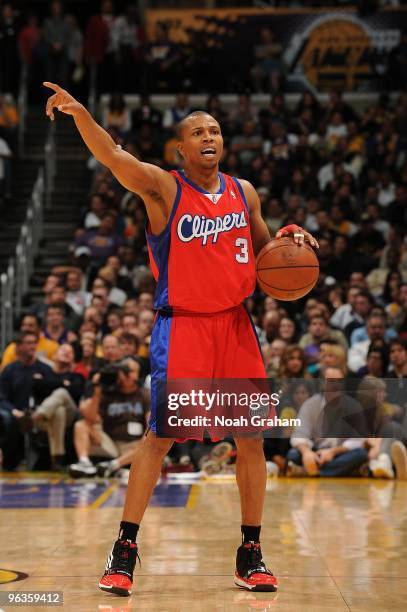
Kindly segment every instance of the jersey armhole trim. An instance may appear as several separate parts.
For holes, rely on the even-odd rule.
[[[182,191],[180,182],[176,176],[174,176],[175,180],[176,180],[177,190],[176,194],[170,215],[166,225],[160,234],[155,235],[151,232],[150,227],[150,223],[151,222],[147,221],[146,226],[146,232],[148,239],[154,242],[159,240],[170,230],[172,223],[174,217],[177,211],[181,196]]]
[[[248,212],[249,212],[249,209],[246,197],[242,186],[236,177],[231,177],[238,190],[240,194],[244,204]]]

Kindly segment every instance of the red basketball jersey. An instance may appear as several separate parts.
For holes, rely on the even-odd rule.
[[[209,194],[193,183],[181,172],[173,172],[177,182],[177,193],[173,208],[167,225],[160,235],[155,236],[148,230],[147,235],[151,264],[157,283],[155,299],[155,309],[170,307],[182,310],[204,313],[222,311],[239,304],[255,290],[255,265],[251,238],[248,208],[242,187],[236,179],[220,173],[220,191],[216,194]]]

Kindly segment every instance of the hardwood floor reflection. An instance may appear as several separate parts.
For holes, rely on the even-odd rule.
[[[11,502],[0,510],[0,568],[28,573],[28,578],[22,581],[0,584],[0,590],[63,590],[65,609],[83,612],[98,610],[107,611],[153,610],[158,611],[285,610],[317,612],[330,610],[381,611],[406,610],[407,592],[407,482],[339,479],[269,479],[262,533],[262,546],[265,559],[279,579],[279,590],[277,594],[247,593],[234,587],[232,579],[235,550],[240,540],[239,500],[234,482],[197,484],[191,489],[177,491],[176,502],[159,493],[165,504],[149,508],[140,532],[140,551],[142,566],[137,568],[134,593],[128,600],[100,593],[96,585],[104,566],[106,556],[116,535],[121,513],[120,507],[109,507],[107,499],[118,492],[114,485],[107,494],[84,486],[75,490],[76,500],[83,493],[86,502],[81,507],[13,508]],[[0,498],[12,497],[14,489],[0,488]],[[34,495],[33,486],[27,481],[25,495]],[[99,506],[95,496],[105,494]],[[71,501],[72,492],[65,498]]]

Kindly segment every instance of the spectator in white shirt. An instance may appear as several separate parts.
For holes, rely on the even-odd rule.
[[[103,266],[98,272],[98,279],[102,279],[106,284],[109,290],[109,296],[108,294],[109,303],[114,304],[118,306],[123,306],[127,298],[127,296],[125,292],[117,287],[118,274],[116,269],[108,266]]]
[[[76,270],[72,270],[67,273],[66,280],[66,297],[65,301],[72,307],[76,314],[82,317],[88,300],[88,293],[82,289],[83,283],[83,276],[81,271],[78,269]]]
[[[166,110],[164,115],[163,122],[163,128],[170,128],[177,124],[185,117],[192,112],[192,110],[189,104],[189,100],[187,95],[183,93],[179,93],[176,98],[176,104],[171,108]]]
[[[107,210],[107,204],[100,195],[94,194],[91,199],[90,204],[90,210],[86,213],[84,221],[84,227],[87,229],[93,229],[99,227],[102,219]]]
[[[357,319],[356,312],[355,314],[354,308],[356,297],[360,294],[360,289],[356,287],[349,287],[347,294],[347,302],[338,307],[333,314],[330,319],[330,324],[334,327],[344,330],[347,325]]]
[[[381,180],[378,186],[379,190],[378,197],[378,202],[381,207],[386,208],[390,203],[394,201],[395,197],[396,189],[395,184],[391,180],[391,176],[389,172],[386,171],[381,174]]]
[[[366,206],[366,211],[374,221],[373,228],[381,232],[385,238],[386,242],[388,242],[389,238],[390,224],[385,220],[380,217],[380,208],[378,204],[371,202]]]
[[[335,166],[341,166],[345,172],[350,172],[354,177],[354,169],[350,164],[341,162],[341,157],[335,149],[332,153],[332,159],[326,164],[319,169],[317,176],[320,190],[323,192],[328,185],[335,177]]]
[[[354,344],[349,350],[348,355],[348,366],[351,371],[355,373],[359,371],[362,367],[366,366],[368,351],[371,342],[377,340],[384,340],[386,329],[386,323],[385,318],[377,314],[371,314],[367,320],[366,331],[367,331],[368,339]]]
[[[343,120],[342,116],[339,112],[335,112],[332,116],[330,121],[327,127],[327,131],[326,135],[331,147],[334,148],[341,137],[347,136],[347,127]]]

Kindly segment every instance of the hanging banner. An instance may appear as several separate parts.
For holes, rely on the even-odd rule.
[[[258,44],[260,29],[267,27],[273,32],[275,42],[283,48],[282,58],[285,66],[288,90],[299,91],[310,87],[316,90],[325,91],[333,87],[341,88],[348,91],[374,91],[378,79],[386,72],[389,52],[400,43],[401,30],[407,26],[407,10],[403,8],[389,8],[361,17],[354,9],[344,10],[289,10],[277,9],[147,10],[147,27],[149,36],[153,36],[156,23],[167,24],[171,41],[184,45],[199,39],[210,54],[222,51],[222,67],[233,71],[250,65],[254,46]]]

